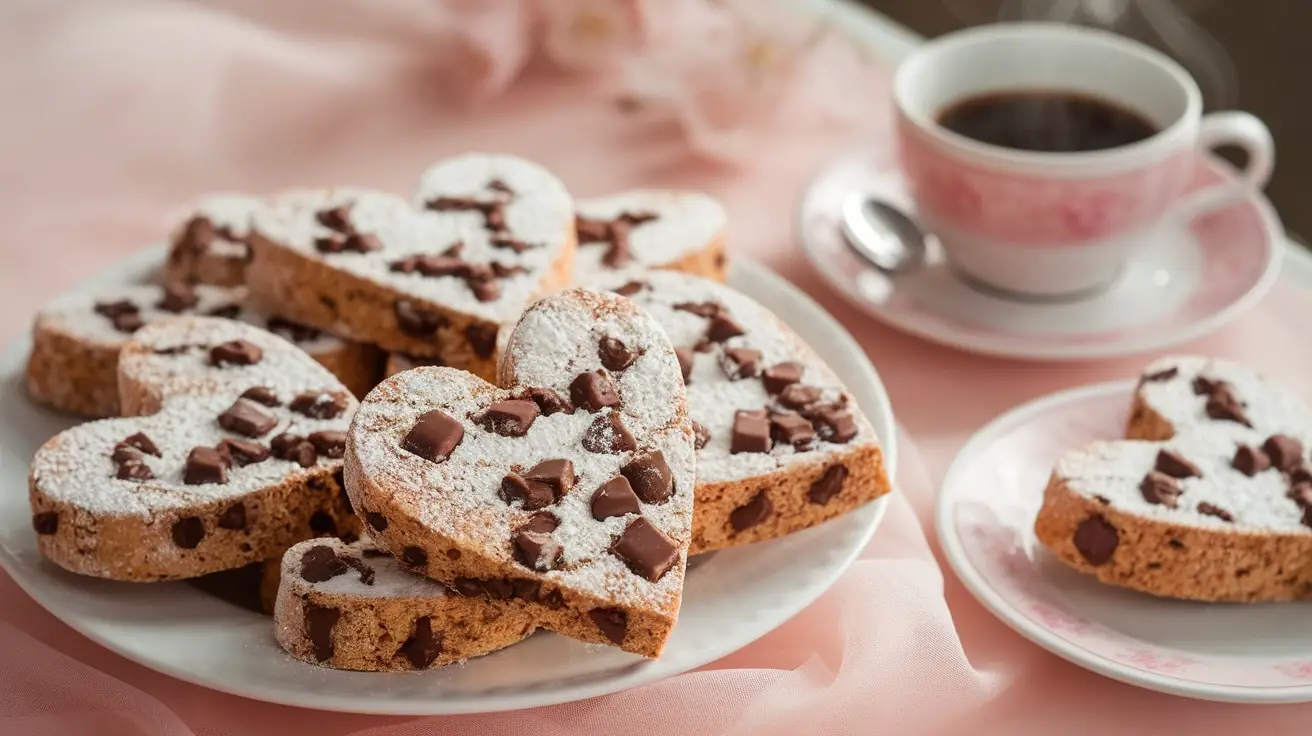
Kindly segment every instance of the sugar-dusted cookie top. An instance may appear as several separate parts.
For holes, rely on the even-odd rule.
[[[346,430],[357,402],[331,374],[287,341],[247,324],[227,319],[180,317],[143,327],[122,350],[119,367],[124,418],[101,420],[73,427],[48,441],[33,459],[30,476],[33,486],[48,501],[94,515],[147,516],[225,499],[239,500],[249,494],[328,465],[340,465]]]
[[[1251,429],[1258,434],[1281,432],[1303,435],[1312,434],[1312,416],[1303,397],[1241,364],[1226,360],[1196,356],[1176,356],[1157,360],[1144,370],[1136,393],[1139,400],[1180,432],[1195,427],[1209,427],[1218,431]]]
[[[682,260],[723,240],[726,227],[726,213],[718,200],[699,192],[674,190],[632,190],[609,196],[579,200],[576,206],[579,249],[575,261],[575,283],[585,285],[604,272],[633,268],[668,268],[678,266]]]
[[[629,302],[608,294],[575,289],[548,296],[529,307],[511,334],[501,366],[502,389],[450,368],[421,367],[389,378],[368,395],[351,429],[347,473],[353,496],[378,536],[392,546],[397,530],[416,524],[432,536],[433,546],[456,545],[455,564],[515,578],[535,579],[571,599],[581,596],[622,608],[651,611],[671,619],[678,610],[692,516],[695,455],[677,356],[659,325]],[[363,482],[352,483],[357,461]]]
[[[596,280],[596,284],[627,296],[656,319],[675,346],[687,380],[688,408],[698,430],[697,479],[699,483],[734,481],[767,474],[796,462],[808,462],[858,445],[878,443],[874,431],[840,381],[793,331],[761,305],[727,286],[694,276],[666,271],[653,271],[643,274],[608,274]]]
[[[292,191],[279,196],[255,220],[256,231],[278,247],[289,248],[332,267],[417,300],[419,306],[434,305],[493,322],[511,322],[537,292],[563,249],[573,244],[573,202],[559,180],[536,164],[507,155],[470,154],[441,161],[423,174],[413,203],[392,194],[356,188]],[[415,312],[414,306],[397,308]],[[411,317],[398,313],[398,320]]]
[[[170,267],[183,270],[176,275],[194,277],[206,283],[203,262],[230,262],[237,271],[249,259],[250,251],[248,242],[253,218],[262,205],[262,201],[254,197],[232,193],[216,193],[201,199],[196,204],[194,214],[178,226],[170,235]]]
[[[297,586],[306,586],[320,593],[367,598],[391,599],[412,598],[440,599],[451,595],[442,584],[408,570],[389,554],[381,550],[366,537],[348,544],[337,538],[324,538],[305,541],[289,549],[281,560],[281,576],[286,581],[300,581]]]

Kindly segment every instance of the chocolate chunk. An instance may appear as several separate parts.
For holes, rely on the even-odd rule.
[[[512,277],[529,273],[528,269],[519,265],[508,265],[497,261],[493,261],[488,264],[494,277],[502,279]]]
[[[675,353],[678,360],[685,385],[689,382],[690,378],[695,362],[695,353],[691,348],[685,347],[680,347],[675,349]]]
[[[312,241],[317,252],[324,254],[330,254],[341,253],[344,249],[344,238],[338,235],[332,235],[328,236],[318,236]]]
[[[172,525],[171,532],[172,539],[176,546],[183,549],[195,549],[205,537],[205,530],[203,522],[200,518],[192,516],[180,519]]]
[[[1271,460],[1263,450],[1247,445],[1239,445],[1232,460],[1232,467],[1250,477],[1271,467]]]
[[[399,331],[408,336],[421,339],[430,338],[435,335],[438,330],[449,322],[442,314],[428,307],[403,299],[396,302],[394,306],[394,313]]]
[[[288,433],[283,433],[273,438],[270,442],[271,451],[274,457],[285,460],[293,461],[306,468],[314,466],[317,462],[317,450],[314,445],[302,437]]]
[[[846,409],[831,406],[818,410],[812,417],[812,421],[821,439],[825,441],[837,444],[842,444],[850,441],[857,435],[858,431],[853,414]]]
[[[346,433],[342,431],[326,430],[311,433],[306,439],[315,447],[318,455],[332,459],[339,459],[344,457],[346,442]]]
[[[144,463],[144,454],[138,449],[120,442],[114,449],[110,459],[117,465],[135,463],[139,464]]]
[[[673,307],[675,310],[688,312],[695,315],[706,318],[711,318],[719,315],[723,312],[723,308],[720,304],[712,302],[703,302],[699,303],[685,302],[683,303],[676,303]]]
[[[322,391],[308,391],[297,395],[290,403],[291,410],[313,419],[333,419],[342,415],[346,410],[349,402],[347,396],[341,393]]]
[[[1145,500],[1150,504],[1163,505],[1174,509],[1178,503],[1178,499],[1182,491],[1178,483],[1173,477],[1158,471],[1149,471],[1141,482],[1139,488]]]
[[[795,362],[782,362],[767,368],[762,374],[762,381],[767,391],[771,394],[779,394],[787,388],[801,380],[805,366]]]
[[[226,483],[228,466],[223,455],[217,449],[209,447],[195,447],[189,452],[184,469],[184,483],[189,485],[216,484]]]
[[[490,242],[493,247],[512,250],[516,253],[522,253],[528,250],[538,247],[538,245],[514,238],[510,237],[493,237]]]
[[[396,654],[405,658],[410,664],[413,669],[425,669],[431,666],[443,651],[443,637],[441,633],[433,631],[431,618],[426,616],[416,619],[413,631]]]
[[[275,407],[281,405],[275,394],[269,387],[257,386],[246,390],[241,394],[241,398],[245,398],[267,407]]]
[[[673,566],[679,561],[679,548],[668,536],[644,517],[640,517],[630,522],[625,530],[611,546],[611,552],[628,566],[632,572],[650,581],[656,582]]]
[[[186,284],[170,283],[163,287],[163,295],[156,305],[157,309],[174,313],[180,313],[185,310],[194,308],[199,300],[194,288]]]
[[[1144,376],[1143,379],[1146,382],[1160,382],[1169,380],[1177,376],[1179,372],[1179,368],[1174,366]]]
[[[694,442],[696,450],[701,450],[708,444],[711,438],[709,431],[705,426],[693,420],[692,427],[694,434]]]
[[[556,413],[573,414],[574,406],[561,394],[553,389],[534,387],[527,390],[529,398],[536,403],[544,416],[549,416]]]
[[[262,350],[256,345],[245,340],[233,340],[212,347],[210,351],[210,361],[212,365],[219,367],[230,365],[246,366],[258,363],[262,358]]]
[[[520,529],[514,534],[513,541],[516,559],[525,566],[539,572],[543,572],[554,569],[559,565],[563,551],[562,545],[549,533]]]
[[[562,459],[541,461],[523,474],[524,480],[545,484],[551,489],[557,501],[572,489],[575,481],[574,467],[570,460]]]
[[[238,398],[231,407],[217,417],[218,425],[227,430],[248,437],[260,437],[272,430],[278,423],[278,419],[254,402],[247,399]]]
[[[139,313],[140,309],[136,304],[128,300],[119,300],[121,301],[102,303],[96,303],[93,308],[96,313],[112,320],[122,315]]]
[[[606,639],[618,646],[622,645],[626,637],[628,619],[625,610],[614,608],[594,608],[587,613],[589,617],[597,626]]]
[[[1205,407],[1205,412],[1210,418],[1223,421],[1231,421],[1251,427],[1251,423],[1244,412],[1244,405],[1236,396],[1230,384],[1222,383],[1217,385],[1208,398]]]
[[[120,441],[116,447],[130,447],[138,449],[143,453],[158,457],[162,457],[161,452],[155,443],[144,433],[138,432]]]
[[[596,417],[583,434],[581,442],[582,446],[590,452],[602,454],[606,453],[615,454],[638,449],[636,440],[624,425],[619,412],[612,412],[606,415]]]
[[[225,458],[229,465],[235,465],[241,467],[266,460],[270,455],[270,450],[257,442],[235,439],[224,439],[219,442],[216,448]]]
[[[387,519],[383,514],[373,511],[365,513],[364,517],[367,524],[376,531],[381,532],[386,530],[389,524]]]
[[[325,582],[339,575],[345,574],[348,568],[346,564],[340,559],[332,548],[326,545],[315,545],[305,552],[301,559],[300,575],[305,581],[313,583]]]
[[[336,608],[321,606],[307,602],[304,604],[305,624],[305,629],[312,643],[315,659],[320,662],[330,660],[334,655],[333,631],[340,617],[340,611]]]
[[[469,278],[466,282],[476,299],[480,302],[489,302],[494,301],[500,297],[501,291],[500,285],[497,281],[491,280],[484,280]]]
[[[141,455],[137,454],[135,458],[125,458],[118,465],[115,478],[122,480],[143,481],[152,479],[155,477],[153,472],[150,467],[146,465]]]
[[[1278,434],[1270,437],[1264,442],[1262,448],[1270,460],[1273,466],[1282,472],[1288,473],[1303,462],[1303,447],[1301,442],[1297,439],[1288,435]]]
[[[720,365],[726,376],[731,380],[754,377],[760,374],[760,366],[761,354],[758,350],[747,348],[728,348],[724,350]]]
[[[337,534],[337,523],[333,516],[324,510],[314,511],[309,520],[309,526],[313,534],[317,536],[333,536]]]
[[[1293,469],[1290,474],[1290,480],[1291,484],[1308,483],[1312,483],[1312,466],[1304,464]]]
[[[116,316],[112,319],[112,323],[116,330],[128,334],[133,333],[144,325],[144,321],[140,314],[136,313],[129,313]]]
[[[639,281],[630,281],[613,290],[615,293],[625,297],[630,297],[638,293],[648,286],[644,283]]]
[[[498,328],[495,324],[483,323],[471,323],[465,329],[464,334],[476,356],[485,359],[490,358],[495,351],[498,337]]]
[[[243,503],[239,501],[232,504],[219,515],[217,525],[221,528],[233,530],[244,530],[247,526],[247,516],[245,507]]]
[[[616,476],[605,483],[594,492],[591,499],[591,509],[594,520],[601,521],[611,517],[640,512],[638,500],[628,480],[623,476]]]
[[[769,417],[772,441],[791,445],[800,450],[810,449],[814,445],[816,438],[816,433],[812,424],[798,413],[791,411],[770,411]]]
[[[1102,515],[1093,515],[1082,521],[1077,527],[1073,537],[1073,545],[1083,558],[1092,566],[1100,566],[1110,561],[1119,544],[1119,533]]]
[[[532,401],[527,399],[513,399],[494,402],[483,415],[480,422],[485,429],[499,435],[513,437],[521,437],[525,435],[539,414],[541,409]]]
[[[606,407],[620,405],[620,399],[614,382],[605,374],[600,371],[579,374],[570,385],[570,398],[573,404],[590,412],[597,412]]]
[[[345,204],[316,212],[315,219],[321,225],[331,230],[344,234],[354,232],[350,219],[351,204]]]
[[[1200,375],[1195,378],[1191,385],[1194,393],[1197,395],[1210,395],[1216,392],[1219,388],[1230,385],[1227,382],[1219,380],[1207,378]]]
[[[662,452],[658,450],[640,455],[621,468],[621,473],[638,497],[646,504],[658,504],[666,502],[674,493],[674,485],[671,471]]]
[[[554,531],[559,527],[560,523],[559,518],[549,511],[537,511],[530,516],[520,529],[542,533],[549,533]],[[457,550],[457,557],[460,555]]]
[[[749,411],[745,410],[739,410],[735,412],[731,438],[731,454],[751,452],[770,452],[771,446],[770,423],[764,410]]]
[[[758,525],[766,520],[772,515],[774,507],[763,489],[755,495],[749,502],[735,509],[730,515],[730,524],[737,533]]]
[[[788,408],[798,410],[805,408],[819,401],[823,392],[818,388],[804,385],[795,382],[783,389],[778,396],[779,403]]]
[[[728,316],[723,313],[712,317],[706,333],[706,338],[712,342],[722,343],[731,338],[745,334],[741,326]]]
[[[598,352],[602,365],[607,369],[613,372],[622,371],[631,365],[637,357],[637,351],[629,349],[623,342],[616,338],[608,336],[600,338]]]
[[[1200,502],[1197,506],[1197,511],[1202,514],[1215,517],[1227,522],[1234,522],[1233,515],[1229,512],[1222,508],[1213,504],[1206,502]]]
[[[1306,509],[1312,509],[1312,481],[1301,481],[1292,485],[1287,495],[1292,500],[1300,507]]]
[[[359,253],[367,253],[381,250],[383,246],[380,240],[376,235],[369,233],[352,233],[345,238],[342,244],[342,250]]]
[[[427,553],[422,548],[415,546],[407,546],[403,548],[400,560],[405,564],[411,567],[418,568],[426,567],[428,560]]]
[[[537,510],[555,503],[558,499],[552,487],[542,482],[528,480],[516,473],[510,473],[503,477],[500,492],[501,498],[510,504],[516,501],[521,502],[521,507],[526,510]]]
[[[849,473],[848,468],[843,465],[835,465],[826,469],[822,475],[813,483],[808,491],[808,497],[811,502],[818,505],[826,505],[832,498],[840,493]]]
[[[38,535],[47,536],[57,534],[59,523],[59,516],[57,512],[51,511],[35,513],[32,518],[32,525],[34,530]]]
[[[1158,454],[1155,463],[1155,470],[1173,478],[1180,479],[1195,477],[1202,478],[1202,473],[1199,468],[1176,451],[1168,449],[1161,449]]]
[[[444,462],[462,441],[464,433],[462,425],[455,419],[439,410],[431,410],[421,415],[414,426],[402,440],[400,448],[434,463]]]
[[[586,244],[605,241],[609,240],[609,220],[589,218],[576,213],[575,222],[578,244]]]

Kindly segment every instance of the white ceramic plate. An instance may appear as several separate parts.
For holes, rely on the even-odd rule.
[[[175,677],[226,692],[272,702],[321,709],[384,714],[442,714],[512,710],[583,699],[630,688],[696,668],[743,647],[791,618],[827,590],[867,543],[885,513],[886,498],[818,528],[775,541],[712,554],[688,575],[679,623],[661,659],[652,662],[611,648],[590,646],[557,635],[539,634],[519,645],[457,667],[423,673],[386,674],[341,672],[308,665],[288,658],[273,640],[271,620],[219,601],[185,584],[125,584],[75,576],[45,561],[36,550],[27,498],[26,472],[31,457],[44,440],[73,423],[69,418],[38,408],[26,399],[22,376],[30,342],[22,338],[0,355],[0,488],[0,561],[20,586],[47,610],[86,636],[132,660]],[[881,380],[853,339],[813,301],[764,267],[741,259],[734,265],[729,283],[768,307],[802,334],[851,389],[881,438],[890,475],[896,467],[894,418]],[[133,257],[87,282],[87,286],[145,280],[163,255],[158,248]]]
[[[1153,690],[1202,699],[1255,703],[1312,702],[1312,602],[1269,604],[1212,604],[1163,599],[1107,585],[1063,565],[1038,542],[1032,528],[1051,469],[1064,449],[1099,439],[1122,437],[1135,382],[1124,381],[1064,391],[1020,406],[983,428],[964,446],[946,473],[938,500],[936,524],[945,556],[966,587],[996,616],[1033,642],[1072,662],[1114,679]]]

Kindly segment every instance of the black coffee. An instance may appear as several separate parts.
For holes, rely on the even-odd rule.
[[[947,129],[977,141],[1006,148],[1044,152],[1074,152],[1103,150],[1131,144],[1149,138],[1158,132],[1158,128],[1140,113],[1104,99],[1076,92],[1035,90],[988,93],[963,99],[950,105],[939,114],[938,123]]]

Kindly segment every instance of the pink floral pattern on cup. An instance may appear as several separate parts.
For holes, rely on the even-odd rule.
[[[898,140],[901,165],[920,211],[957,232],[1017,246],[1067,246],[1096,241],[1140,229],[1155,221],[1182,192],[1191,178],[1197,157],[1192,150],[1183,150],[1143,167],[1112,174],[1055,179],[1051,176],[1032,176],[974,165],[931,144],[904,117],[898,120]]]

